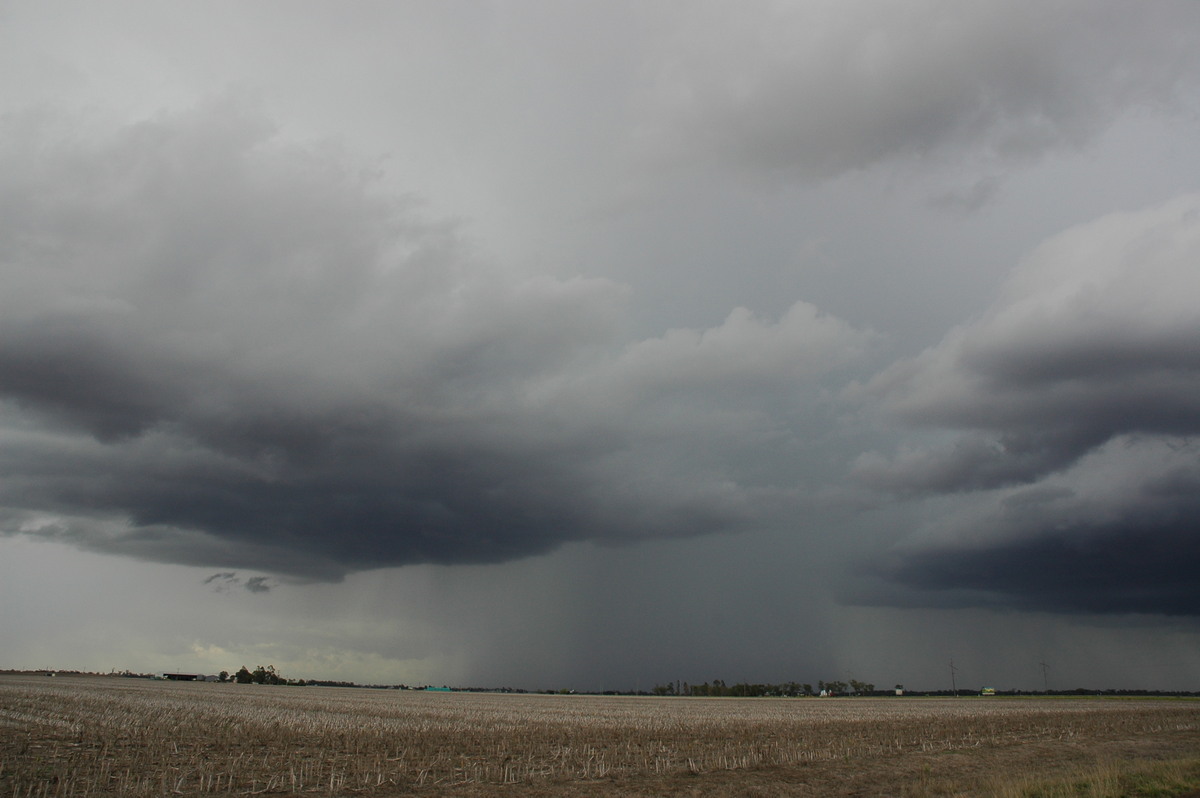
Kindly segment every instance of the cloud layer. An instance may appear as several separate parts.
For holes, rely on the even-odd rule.
[[[1192,0],[909,0],[428,3],[260,1],[55,3],[0,1],[0,606],[0,666],[216,671],[272,661],[288,675],[365,681],[643,688],[657,680],[845,678],[946,689],[950,657],[966,681],[1024,688],[1049,684],[1194,689],[1200,661],[1196,542],[1197,212],[1200,183],[1200,5]]]
[[[947,4],[922,0],[898,5],[885,2],[819,2],[732,9],[698,14],[677,36],[659,75],[655,100],[663,112],[664,150],[699,158],[724,160],[752,169],[804,179],[822,179],[891,159],[962,153],[984,162],[1025,161],[1090,141],[1112,122],[1115,112],[1132,104],[1160,107],[1171,105],[1187,63],[1196,63],[1188,32],[1200,19],[1200,11],[1185,2],[1170,2],[1136,7],[1117,2]],[[689,131],[684,143],[669,132],[678,129]]]
[[[1200,613],[1200,595],[1190,574],[1200,567],[1200,541],[1195,530],[1200,418],[1200,311],[1191,299],[1200,289],[1200,197],[1191,194],[1143,211],[1111,215],[1069,230],[1042,245],[1016,270],[999,301],[983,318],[951,333],[941,344],[880,374],[868,387],[891,412],[908,423],[953,433],[949,444],[912,446],[889,457],[876,453],[859,457],[854,474],[865,483],[903,494],[958,496],[958,516],[909,540],[883,570],[889,579],[919,589],[979,591],[974,599],[1063,611]]]
[[[414,201],[389,195],[334,152],[283,141],[261,113],[228,98],[198,108],[75,139],[50,118],[11,118],[4,132],[0,268],[7,289],[0,301],[1,485],[7,531],[35,531],[94,548],[161,560],[331,577],[355,569],[423,562],[495,562],[549,550],[568,540],[624,541],[746,528],[793,486],[787,473],[769,476],[739,460],[749,440],[768,450],[794,439],[795,400],[818,396],[813,379],[861,358],[873,338],[800,302],[776,321],[739,309],[713,329],[674,329],[659,338],[631,342],[622,335],[625,288],[606,280],[522,275],[484,264],[459,241],[454,226],[424,221]]]

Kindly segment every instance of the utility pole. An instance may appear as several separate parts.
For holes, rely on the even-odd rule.
[[[954,664],[952,658],[949,664],[950,672],[952,680],[952,689],[955,697],[958,697],[957,689],[956,684],[956,673],[957,669]]]
[[[1044,691],[1048,693],[1048,680],[1047,673],[1050,667],[1044,660],[1039,663],[1042,670],[1043,675]]]

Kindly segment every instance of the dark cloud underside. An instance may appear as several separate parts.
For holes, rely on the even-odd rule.
[[[706,330],[671,330],[663,338],[629,342],[619,336],[626,289],[609,281],[521,276],[483,264],[457,241],[453,226],[422,221],[412,201],[388,195],[334,154],[284,143],[254,109],[226,99],[186,114],[133,125],[80,144],[47,128],[35,153],[10,127],[4,143],[10,181],[1,200],[24,210],[0,222],[0,261],[8,289],[0,303],[0,395],[9,453],[0,457],[0,498],[25,524],[88,547],[157,559],[322,575],[406,563],[498,562],[550,550],[569,540],[624,541],[703,534],[753,525],[774,494],[790,489],[788,474],[765,475],[760,461],[741,462],[744,436],[782,448],[792,439],[795,409],[782,399],[816,395],[809,378],[857,359],[872,338],[800,302],[776,321],[736,309],[722,325]]]
[[[901,547],[884,573],[895,583],[933,591],[980,591],[1013,606],[1061,611],[1199,613],[1194,573],[1200,572],[1200,517],[1194,491],[1163,489],[1200,466],[1200,313],[1191,298],[1200,287],[1200,198],[1187,196],[1145,211],[1110,216],[1068,231],[1039,248],[1013,275],[1004,297],[980,321],[951,333],[940,345],[886,370],[871,385],[886,407],[911,423],[958,432],[953,444],[909,449],[888,457],[877,453],[860,457],[854,473],[868,484],[907,494],[954,495],[973,509],[934,536],[938,542]],[[1088,496],[1088,500],[1023,502],[1024,485],[1043,496]]]
[[[965,601],[1031,610],[1076,613],[1139,613],[1200,616],[1200,583],[1195,577],[1200,560],[1199,503],[1192,499],[1172,506],[1167,517],[1156,518],[1147,512],[1097,525],[1081,524],[1071,528],[1025,529],[1023,539],[970,549],[945,548],[908,555],[892,567],[881,569],[878,575],[895,584],[919,590],[918,595],[942,592],[974,597]]]

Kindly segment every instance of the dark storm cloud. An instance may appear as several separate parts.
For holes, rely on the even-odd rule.
[[[235,579],[237,574],[234,572],[220,572],[212,575],[205,579],[203,584],[211,584],[215,582],[219,584],[223,584]]]
[[[762,450],[748,458],[746,442],[784,448],[797,433],[782,416],[813,377],[856,360],[873,339],[801,302],[775,321],[738,308],[719,326],[630,343],[620,337],[625,289],[605,280],[527,277],[484,264],[458,241],[453,226],[424,222],[411,201],[390,196],[334,152],[284,143],[260,113],[225,99],[191,111],[77,139],[54,128],[54,121],[13,118],[5,130],[0,204],[16,211],[0,220],[0,262],[7,291],[0,300],[1,500],[13,518],[6,532],[32,532],[103,551],[168,561],[335,577],[349,570],[422,562],[497,562],[550,550],[569,540],[617,541],[702,534],[751,526],[793,487],[786,475],[762,477]]]
[[[663,151],[731,161],[753,168],[808,179],[829,177],[891,158],[960,153],[993,161],[1030,161],[1048,152],[1083,145],[1112,123],[1115,110],[1133,103],[1166,108],[1197,65],[1191,34],[1200,20],[1198,6],[1183,1],[1142,4],[1082,1],[1053,3],[831,2],[740,7],[738,13],[701,14],[675,39],[676,50],[659,77],[657,100],[669,112],[661,130]],[[986,195],[967,196],[968,203],[982,202]]]
[[[235,572],[222,572],[211,575],[202,582],[207,585],[213,585],[212,590],[218,593],[227,593],[234,588],[239,586],[251,593],[258,594],[269,592],[274,586],[271,579],[265,576],[250,577],[244,580]]]
[[[983,601],[1054,611],[1200,613],[1194,573],[1200,571],[1200,538],[1197,534],[1200,415],[1200,311],[1191,299],[1200,288],[1200,198],[1190,195],[1141,212],[1109,216],[1063,233],[1040,247],[1012,276],[1001,300],[979,321],[951,333],[940,345],[886,370],[868,387],[898,419],[956,436],[950,444],[907,448],[891,456],[874,453],[860,457],[854,474],[868,484],[907,495],[952,495],[960,510],[909,537],[876,572],[892,583],[965,602]]]
[[[889,459],[875,452],[857,458],[853,473],[854,478],[872,486],[902,493],[928,493],[978,490],[1025,482],[1037,476],[1055,471],[1072,463],[1083,453],[1106,439],[1106,435],[1086,430],[1067,429],[1039,432],[1022,430],[990,435],[976,433],[959,435],[953,444],[938,448],[904,449]]]
[[[1195,523],[1200,513],[1200,468],[1181,468],[1143,483],[1118,503],[1095,496],[1077,497],[1069,492],[1043,494],[1028,502],[1013,495],[988,516],[974,519],[979,526],[991,528],[983,541],[921,547],[896,553],[890,560],[870,569],[889,583],[918,591],[912,594],[892,596],[898,603],[938,601],[1059,612],[1114,613],[1143,613],[1200,616],[1200,582],[1194,577],[1200,564],[1200,540]]]
[[[1198,288],[1195,265],[1200,255],[1200,198],[1186,197],[1145,212],[1111,216],[1067,232],[1039,248],[1011,279],[1005,296],[981,321],[950,333],[942,343],[914,359],[898,363],[874,379],[868,390],[883,398],[885,406],[910,424],[965,432],[949,447],[906,450],[890,459],[874,453],[860,458],[856,475],[871,484],[903,491],[973,490],[1031,481],[1066,467],[1105,442],[1124,434],[1183,436],[1200,435],[1200,314],[1185,298]]]
[[[244,588],[249,592],[257,594],[269,592],[273,586],[269,578],[264,576],[249,577],[244,584]]]

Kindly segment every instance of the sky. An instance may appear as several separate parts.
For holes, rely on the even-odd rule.
[[[291,678],[518,688],[643,689],[667,682],[862,680],[891,687],[1106,688],[1200,690],[1200,188],[1200,5],[1189,0],[657,2],[77,2],[7,0],[0,12],[0,668],[212,672],[270,664]]]

